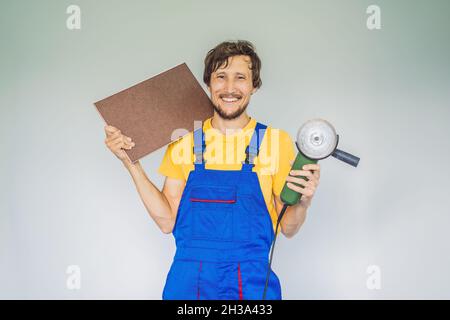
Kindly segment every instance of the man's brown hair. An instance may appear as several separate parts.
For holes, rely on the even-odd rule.
[[[239,40],[235,41],[227,41],[221,43],[207,53],[204,61],[205,65],[203,79],[205,84],[210,86],[211,74],[224,64],[225,69],[228,65],[228,58],[237,55],[246,55],[250,57],[251,61],[250,69],[252,70],[252,77],[253,87],[258,88],[263,84],[260,78],[261,61],[256,53],[254,45],[251,42],[243,40]]]

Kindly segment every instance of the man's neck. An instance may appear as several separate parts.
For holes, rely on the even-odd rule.
[[[232,134],[239,130],[241,130],[249,123],[250,119],[250,118],[245,112],[238,117],[238,118],[230,120],[221,118],[215,111],[214,115],[211,121],[211,126],[215,129],[219,130],[224,134]]]

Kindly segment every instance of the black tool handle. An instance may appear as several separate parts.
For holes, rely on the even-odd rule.
[[[355,167],[358,165],[360,158],[343,151],[338,149],[334,149],[336,150],[332,153],[332,156]]]

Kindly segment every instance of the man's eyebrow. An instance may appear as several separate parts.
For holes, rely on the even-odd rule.
[[[217,71],[216,73],[217,75],[221,74],[225,74],[227,72],[223,71]],[[240,75],[246,76],[246,74],[244,73],[239,72],[235,72],[235,74]]]

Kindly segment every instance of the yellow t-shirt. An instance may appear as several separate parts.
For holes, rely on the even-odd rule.
[[[255,157],[253,171],[257,173],[264,199],[275,229],[278,214],[275,209],[274,194],[279,196],[291,167],[290,162],[295,159],[293,142],[288,134],[283,130],[267,127],[260,149],[259,156]],[[226,135],[211,126],[211,117],[203,123],[206,147],[204,155],[206,169],[217,170],[240,170],[245,159],[245,150],[250,140],[257,122],[252,118],[242,130]],[[168,146],[159,169],[160,173],[165,176],[186,181],[190,172],[194,169],[193,138],[193,133],[191,132]]]

